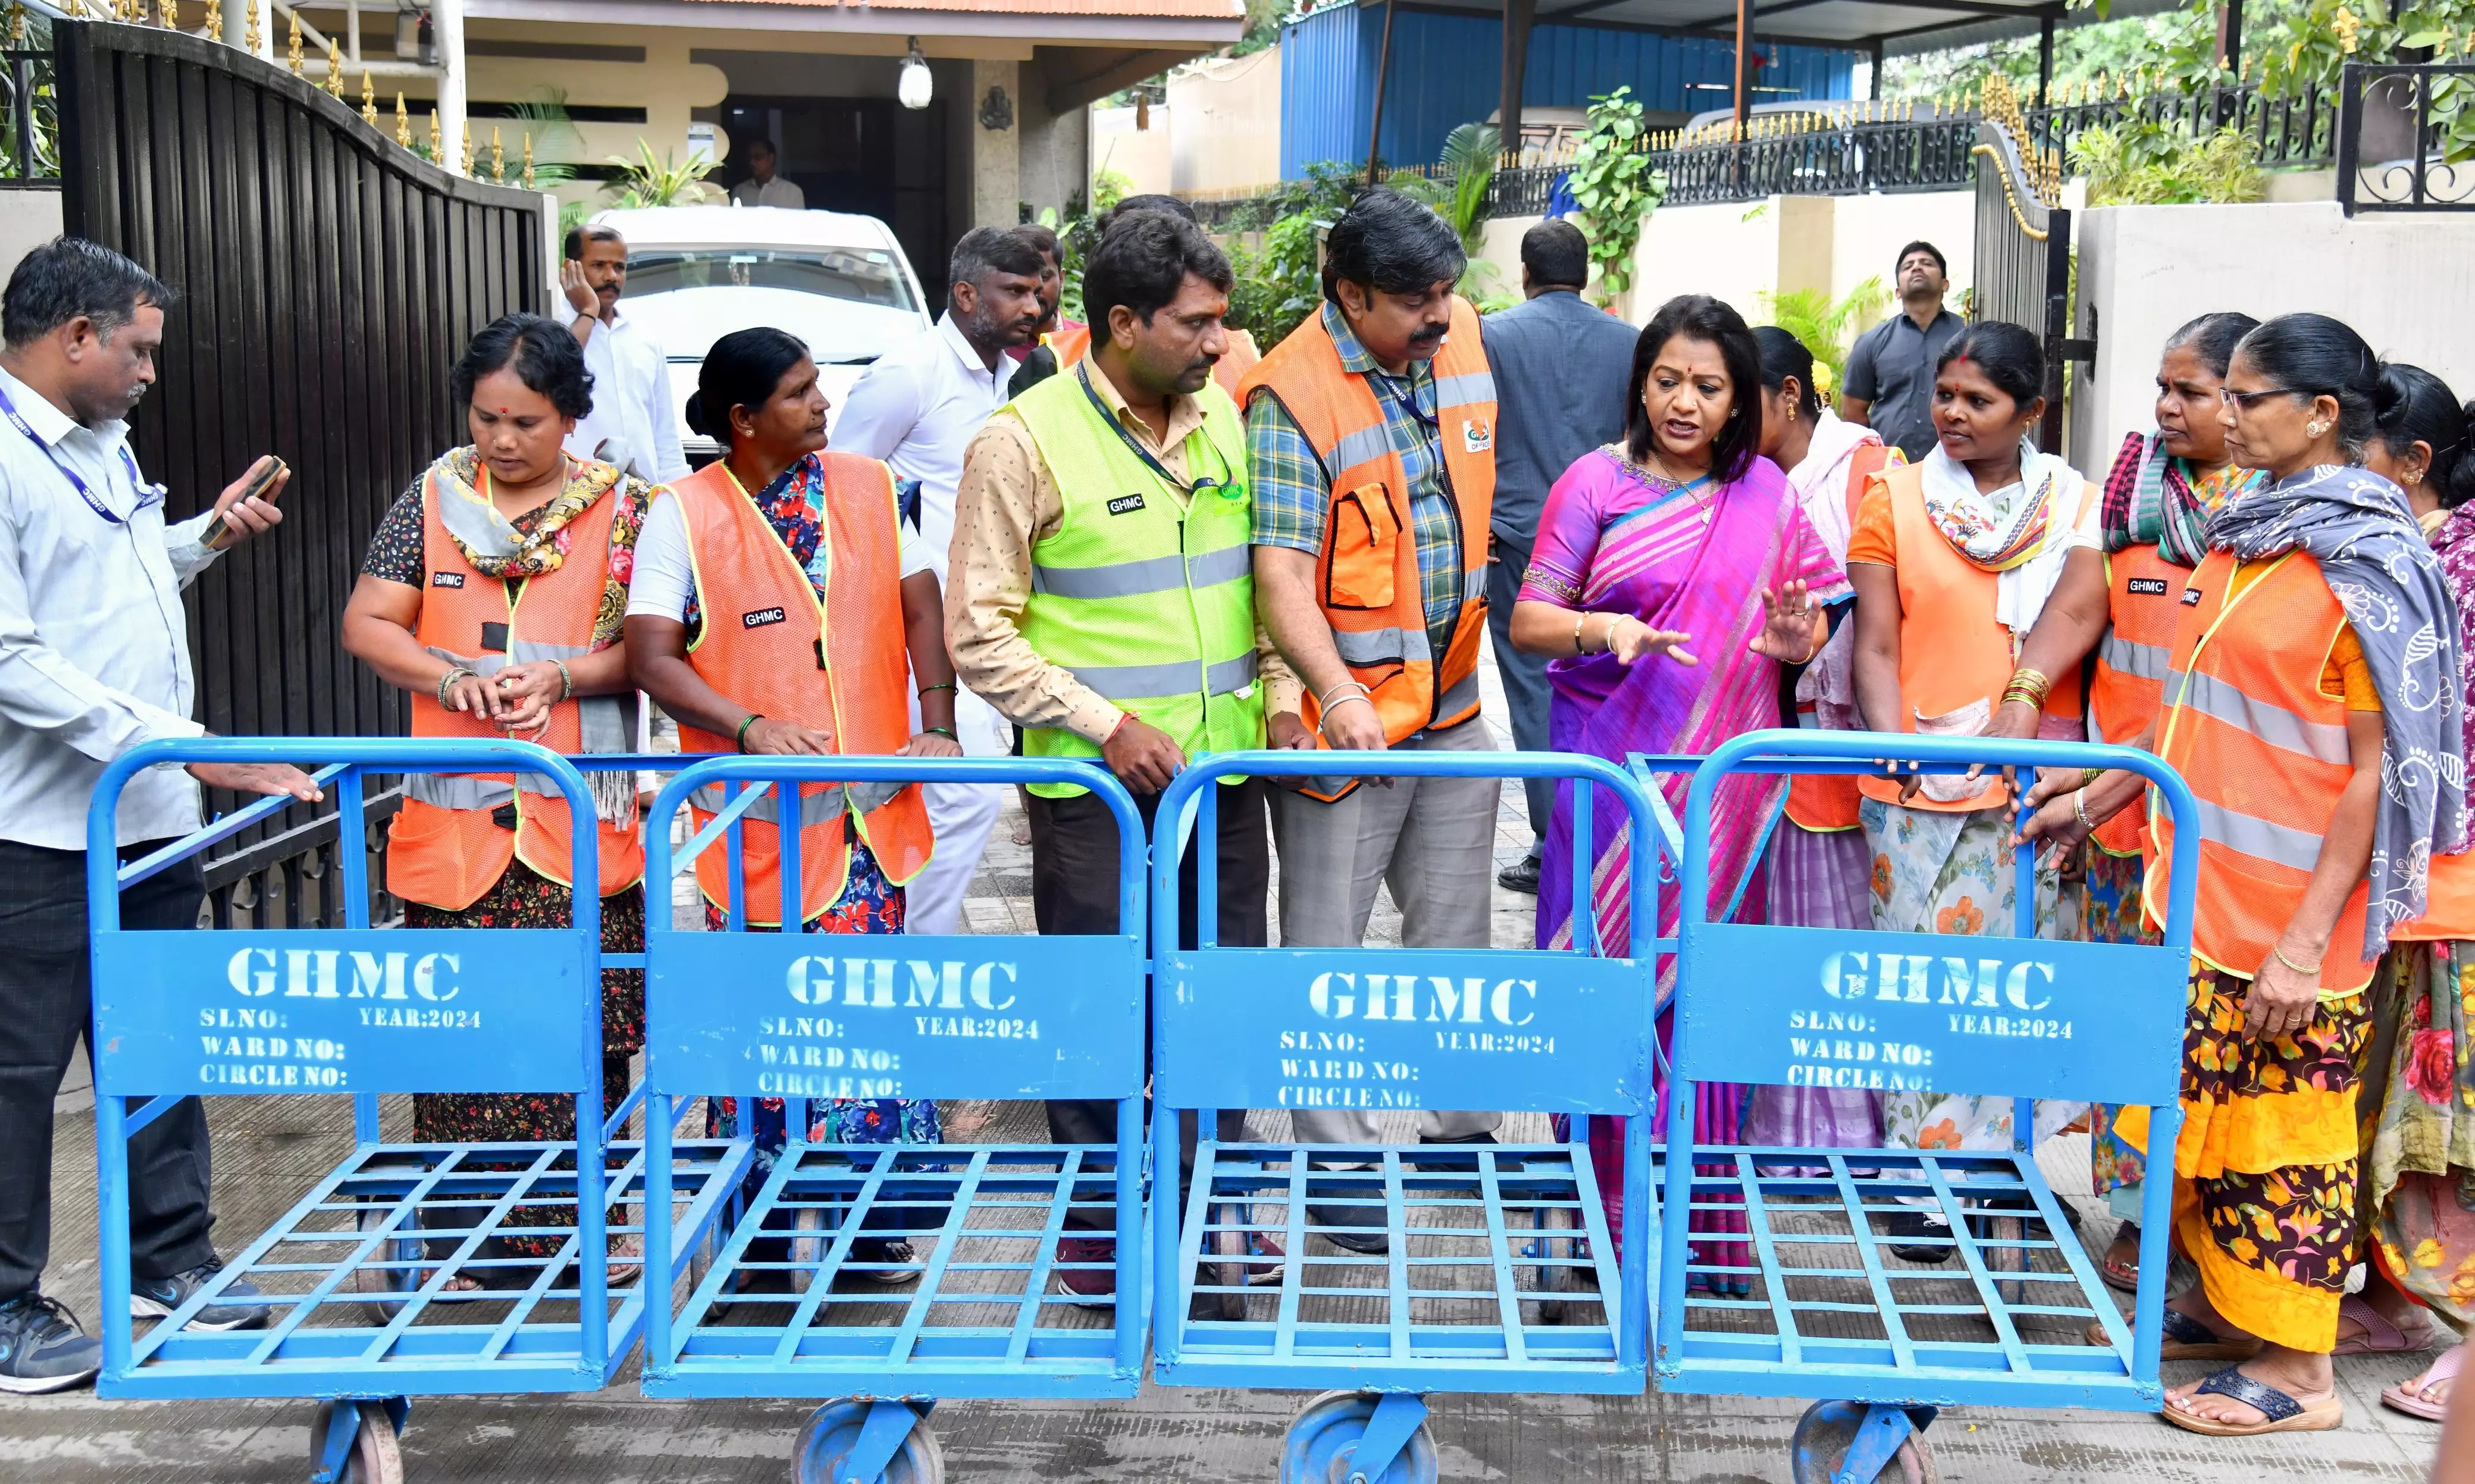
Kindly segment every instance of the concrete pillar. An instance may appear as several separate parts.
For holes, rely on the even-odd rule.
[[[438,163],[450,169],[459,169],[462,161],[462,142],[467,121],[467,77],[464,45],[462,0],[436,0],[430,11],[440,71],[436,106],[444,157]]]
[[[971,225],[1006,228],[1018,224],[1021,196],[1020,142],[1022,137],[1019,62],[974,60],[971,64],[972,84],[968,126],[971,133]],[[1002,115],[1003,128],[988,127],[997,115]],[[1002,91],[1001,106],[992,90]]]

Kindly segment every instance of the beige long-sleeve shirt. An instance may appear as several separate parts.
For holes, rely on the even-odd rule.
[[[1106,741],[1125,713],[1041,655],[1020,634],[1019,623],[1030,594],[1034,546],[1059,529],[1065,510],[1053,477],[1023,422],[1008,408],[992,415],[968,447],[958,486],[945,601],[947,641],[959,680],[1019,726],[1067,729],[1096,744]],[[1172,394],[1165,440],[1135,414],[1106,375],[1093,373],[1089,383],[1123,427],[1179,481],[1189,481],[1184,444],[1204,420],[1195,397]],[[1259,623],[1257,634],[1258,682],[1266,687],[1266,713],[1297,709],[1299,689],[1292,673]]]

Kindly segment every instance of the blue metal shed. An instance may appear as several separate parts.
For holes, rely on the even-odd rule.
[[[1653,111],[1693,112],[1728,105],[1732,77],[1734,44],[1728,39],[1631,30],[1540,23],[1532,30],[1523,72],[1523,101],[1527,108],[1579,108],[1623,85]],[[1504,27],[1500,16],[1403,7],[1393,20],[1392,56],[1385,93],[1380,152],[1388,162],[1433,161],[1451,128],[1488,117],[1499,107]],[[1310,163],[1325,160],[1363,162],[1373,112],[1385,8],[1351,3],[1319,11],[1283,29],[1281,174],[1299,180]],[[1762,102],[1849,98],[1858,50],[1756,41],[1764,61],[1758,85],[1793,92],[1765,92]]]

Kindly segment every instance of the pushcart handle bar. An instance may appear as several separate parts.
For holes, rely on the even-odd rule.
[[[657,793],[647,825],[647,880],[667,883],[676,868],[719,841],[728,852],[733,929],[742,927],[747,899],[740,877],[738,820],[772,785],[785,785],[784,801],[802,784],[869,781],[908,783],[1068,784],[1084,788],[1108,806],[1116,825],[1119,848],[1119,936],[1140,944],[1147,836],[1133,799],[1112,772],[1091,762],[1059,758],[928,758],[877,755],[801,756],[732,754],[692,759]],[[1140,1090],[1117,1101],[1115,1234],[1132,1292],[1143,1292],[1140,1188],[1153,1175],[1146,1162]],[[671,1138],[678,1107],[647,1096],[647,1209],[669,1210],[674,1183]],[[685,846],[674,854],[669,826],[693,791],[711,785],[746,784]],[[645,1363],[648,1373],[668,1374],[673,1356],[673,1313],[668,1291],[648,1297]],[[1131,1378],[1139,1372],[1145,1318],[1141,1302],[1117,1303],[1113,1319],[1117,1375]],[[784,931],[802,914],[799,828],[777,832]],[[644,1271],[668,1274],[672,1267],[670,1222],[646,1220]],[[794,1113],[787,1121],[800,1142],[806,1119]],[[783,807],[776,818],[797,820],[798,810]],[[660,765],[677,767],[682,759],[665,756]]]
[[[710,843],[719,831],[711,826],[677,852],[680,861],[674,864],[669,824],[693,791],[710,785],[739,782],[805,784],[871,781],[917,783],[1069,784],[1085,788],[1108,805],[1118,826],[1120,856],[1120,931],[1132,934],[1140,918],[1140,863],[1146,840],[1140,816],[1122,785],[1101,766],[1067,759],[901,757],[886,755],[789,756],[719,754],[694,761],[671,778],[655,796],[647,829],[647,880],[665,881]],[[731,821],[766,791],[757,788],[731,801],[723,814]],[[681,759],[665,754],[663,762],[675,766]],[[717,817],[714,826],[726,826],[726,818]]]
[[[2153,753],[2120,745],[2029,739],[1950,738],[1809,729],[1774,729],[1743,734],[1715,748],[1696,770],[1688,797],[1685,839],[1706,839],[1717,783],[1732,771],[1795,771],[1805,761],[1869,763],[1885,758],[1921,762],[1937,770],[1962,770],[1973,765],[2120,769],[2137,773],[2159,791],[2175,824],[2166,933],[2168,942],[2189,942],[2198,860],[2197,801],[2179,773]],[[1686,864],[1681,907],[1686,924],[1707,922],[1707,853],[1692,852]]]
[[[267,796],[123,868],[118,865],[117,806],[129,781],[143,769],[162,765],[287,763],[312,770],[320,785],[332,784],[338,821],[364,817],[364,772],[531,773],[548,778],[565,798],[574,819],[594,818],[595,805],[580,772],[562,755],[533,742],[479,739],[202,737],[150,741],[107,764],[88,808],[86,865],[89,935],[120,931],[119,890],[299,802],[287,795]],[[96,1109],[104,1370],[125,1375],[133,1358],[127,1142],[178,1100],[98,1096]],[[600,1039],[600,898],[598,890],[573,890],[571,927],[591,949],[578,1014],[593,1033],[585,1036],[577,1107],[577,1218],[579,1253],[606,1253]],[[607,1258],[578,1261],[579,1359],[587,1370],[605,1370],[608,1356]],[[370,928],[366,858],[359,850],[340,849],[338,855],[347,929]],[[571,830],[570,881],[587,883],[599,880],[598,831]],[[380,1138],[377,1098],[363,1092],[354,1097],[356,1143],[369,1145]],[[88,1041],[99,1057],[103,1043],[88,1027]]]
[[[1593,755],[1551,752],[1251,749],[1206,755],[1191,762],[1164,791],[1154,817],[1155,844],[1152,854],[1152,941],[1155,965],[1178,951],[1180,837],[1186,801],[1200,793],[1195,844],[1198,877],[1196,940],[1201,950],[1215,946],[1218,857],[1212,834],[1217,794],[1206,791],[1225,778],[1294,776],[1381,778],[1459,777],[1572,779],[1610,790],[1625,805],[1634,841],[1658,839],[1648,790],[1627,770]],[[1154,1338],[1155,1363],[1175,1362],[1184,1349],[1169,1295],[1180,1267],[1180,1230],[1174,1182],[1167,1179],[1164,1151],[1177,1148],[1177,1102],[1173,1090],[1156,1087],[1153,1109],[1155,1159],[1155,1263],[1162,1291]],[[1646,1371],[1651,1320],[1649,1268],[1638,1257],[1619,1263],[1617,1345],[1619,1366]],[[1657,953],[1657,850],[1635,849],[1630,854],[1630,951],[1623,956],[1647,964]],[[1628,1119],[1623,1202],[1627,1229],[1639,1231],[1656,1221],[1650,1200],[1651,1117]],[[1589,954],[1598,943],[1590,890],[1578,890],[1573,899],[1572,951]],[[1574,808],[1575,880],[1588,882],[1593,860],[1589,808]],[[1654,989],[1646,995],[1641,1034],[1647,1064],[1656,1054]],[[1155,970],[1152,986],[1154,1022],[1172,1012],[1166,977]],[[1213,1120],[1198,1116],[1198,1137],[1213,1138]]]

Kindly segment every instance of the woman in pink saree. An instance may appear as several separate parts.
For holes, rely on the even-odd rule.
[[[1742,732],[1779,725],[1780,666],[1809,662],[1828,638],[1830,610],[1848,596],[1847,579],[1777,466],[1760,455],[1762,406],[1758,345],[1738,313],[1711,297],[1672,299],[1646,327],[1635,351],[1629,399],[1628,438],[1579,459],[1552,488],[1510,628],[1516,646],[1552,656],[1551,748],[1622,762],[1630,752],[1703,754]],[[1710,912],[1739,920],[1763,920],[1760,844],[1786,799],[1784,776],[1740,775],[1722,784],[1713,804]],[[1625,813],[1601,791],[1593,799],[1591,888],[1599,941],[1619,951],[1630,933],[1628,878],[1631,849]],[[1573,932],[1572,786],[1561,785],[1544,854],[1535,941],[1542,948],[1569,948]],[[1707,1144],[1738,1144],[1748,1087],[1706,1083],[1698,1090],[1695,1139]],[[1593,1117],[1588,1135],[1611,1230],[1621,1247],[1622,1122]],[[1740,1240],[1696,1243],[1697,1284],[1723,1291],[1748,1291],[1751,1262]],[[1660,1036],[1666,1038],[1674,967],[1659,968]],[[1680,817],[1690,776],[1674,774],[1661,787]],[[1742,1217],[1708,1212],[1706,1230],[1741,1234]],[[1677,902],[1662,903],[1662,935],[1675,931]]]

